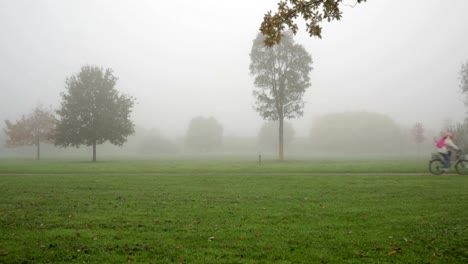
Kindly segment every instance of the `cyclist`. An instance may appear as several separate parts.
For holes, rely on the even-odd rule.
[[[447,132],[444,137],[440,139],[437,143],[438,153],[439,153],[443,156],[444,160],[444,166],[443,170],[446,172],[450,171],[449,170],[451,155],[451,149],[453,149],[457,151],[461,151],[460,150],[453,142],[451,138],[452,138],[452,134],[451,132]]]

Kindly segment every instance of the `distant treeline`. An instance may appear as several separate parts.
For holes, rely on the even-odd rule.
[[[337,113],[324,116],[315,122],[310,130],[310,134],[305,137],[297,137],[293,128],[290,123],[286,122],[284,132],[284,140],[286,155],[304,155],[308,154],[321,155],[354,155],[358,154],[405,155],[423,155],[434,151],[433,135],[427,131],[423,131],[425,140],[418,144],[410,128],[401,128],[389,117],[383,114],[364,112],[352,112],[350,113]],[[278,145],[278,131],[276,123],[265,123],[257,135],[250,137],[242,137],[223,135],[223,129],[219,122],[211,118],[202,118],[198,117],[193,120],[203,120],[196,126],[190,125],[185,136],[177,139],[171,139],[161,134],[155,129],[147,129],[137,126],[134,135],[128,137],[126,143],[121,147],[106,143],[98,146],[99,152],[105,155],[140,156],[210,153],[235,153],[252,155],[252,153],[276,153]],[[64,148],[56,147],[51,144],[43,144],[41,151],[44,157],[83,155],[89,155],[90,147],[70,148]],[[0,157],[34,157],[34,147],[6,148],[4,144],[0,144]],[[0,132],[0,142],[6,142],[6,135]]]

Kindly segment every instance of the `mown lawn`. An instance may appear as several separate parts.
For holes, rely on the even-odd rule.
[[[0,167],[0,263],[468,263],[468,176],[434,176],[425,174],[377,175],[368,174],[334,175],[307,174],[307,169],[333,167],[345,171],[346,167],[341,164],[334,166],[312,162],[266,163],[260,168],[256,165],[238,161],[228,162],[176,161],[172,168],[169,161],[112,161],[96,163],[61,161],[2,161]],[[359,163],[353,166],[381,171],[391,162],[382,165]],[[22,172],[43,174],[23,175],[17,174]],[[143,172],[160,172],[152,175]],[[137,172],[141,164],[142,174]]]
[[[0,159],[0,173],[56,174],[104,174],[115,173],[126,174],[163,173],[196,174],[219,173],[223,174],[230,173],[244,174],[253,173],[366,173],[428,173],[428,160],[380,160],[358,159],[354,160],[346,159],[297,159],[280,162],[271,159],[263,160],[260,165],[257,156],[248,157],[216,158],[211,156],[207,158],[195,159],[193,157],[179,158],[137,159],[108,159],[104,158],[96,163],[81,159],[47,159],[38,161],[34,160],[6,159]]]

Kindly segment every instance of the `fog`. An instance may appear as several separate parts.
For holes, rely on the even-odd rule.
[[[39,103],[55,108],[60,105],[60,93],[65,90],[65,79],[79,72],[81,66],[87,64],[111,68],[119,79],[116,88],[135,97],[136,103],[133,113],[133,121],[138,126],[159,131],[162,135],[174,139],[183,137],[191,119],[197,116],[212,116],[222,124],[225,136],[256,137],[264,121],[253,109],[253,77],[249,75],[250,49],[264,15],[268,10],[276,9],[277,0],[265,1],[221,1],[217,0],[139,1],[108,0],[46,1],[1,0],[0,5],[0,120],[15,120],[26,114]],[[305,32],[305,26],[300,21],[300,29],[294,40],[305,47],[312,57],[311,86],[304,95],[305,105],[303,118],[290,121],[299,137],[307,137],[315,121],[326,114],[340,112],[374,112],[386,115],[403,127],[411,127],[418,121],[430,131],[439,131],[448,119],[458,123],[467,116],[458,84],[461,64],[468,60],[468,0],[437,0],[387,1],[370,0],[353,8],[344,6],[342,20],[323,24],[322,39],[309,37]]]

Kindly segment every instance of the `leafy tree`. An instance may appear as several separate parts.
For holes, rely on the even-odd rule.
[[[191,149],[198,151],[210,151],[221,145],[222,141],[223,127],[214,117],[206,118],[198,116],[192,119],[189,125],[185,139],[186,145]]]
[[[467,95],[468,95],[468,61],[464,64],[462,64],[460,72],[460,88],[462,92],[463,93]],[[465,105],[468,106],[468,97],[466,101],[465,99]]]
[[[264,40],[264,44],[268,46],[272,46],[279,43],[284,35],[285,27],[288,27],[295,35],[298,28],[296,21],[300,15],[306,22],[307,31],[310,36],[316,36],[321,38],[322,27],[320,25],[324,19],[329,22],[333,20],[340,20],[342,15],[340,8],[344,5],[346,5],[344,0],[286,0],[278,2],[278,11],[273,15],[271,10],[266,13],[260,28],[261,33],[266,37]],[[363,2],[367,0],[356,0],[356,4]]]
[[[278,122],[274,122],[270,121],[271,122],[265,122],[261,128],[258,136],[258,140],[260,144],[264,147],[268,149],[278,149]],[[294,139],[295,135],[295,131],[291,124],[285,121],[283,127],[284,131],[284,135],[283,142],[286,145],[290,143]]]
[[[278,121],[279,127],[279,159],[284,161],[283,136],[283,131],[284,119],[290,119],[302,116],[303,112],[304,103],[302,99],[306,89],[311,85],[309,74],[312,69],[312,58],[302,46],[294,43],[292,32],[287,32],[279,45],[268,47],[263,44],[264,37],[259,33],[254,41],[250,55],[251,62],[250,65],[250,73],[255,77],[254,82],[256,88],[253,93],[256,100],[256,104],[255,108],[265,120]]]
[[[130,119],[130,115],[134,102],[134,98],[130,96],[119,93],[115,88],[117,77],[114,77],[112,69],[106,69],[105,71],[101,68],[93,66],[83,66],[78,74],[67,78],[66,83],[66,92],[61,94],[62,98],[61,106],[57,113],[59,117],[56,124],[57,128],[55,139],[55,144],[64,147],[72,146],[77,147],[84,145],[93,147],[93,161],[96,162],[96,145],[104,143],[108,140],[111,144],[122,146],[126,141],[128,136],[134,133],[134,124]]]
[[[22,116],[22,118],[14,123],[8,120],[5,120],[6,128],[4,131],[7,136],[6,146],[11,148],[15,147],[36,145],[36,159],[40,160],[40,143],[50,143],[55,130],[55,123],[54,125],[55,118],[51,110],[47,110],[39,106],[38,105],[28,116]]]

